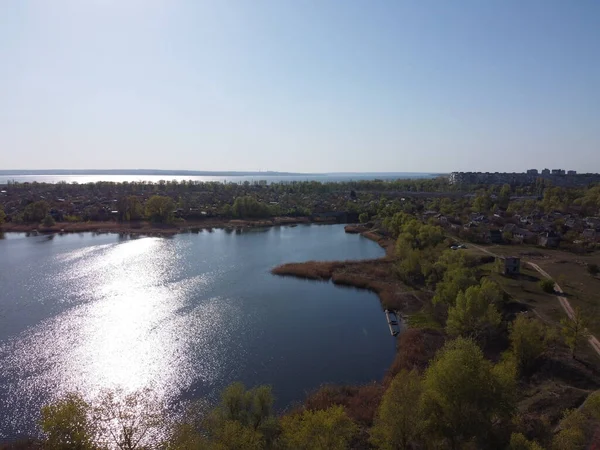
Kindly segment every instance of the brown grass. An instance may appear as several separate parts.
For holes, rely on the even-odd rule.
[[[370,229],[364,226],[365,225],[360,225],[352,224],[350,225],[346,225],[344,228],[345,232],[348,233],[353,234],[357,234],[365,232],[369,230]]]
[[[369,290],[376,293],[379,297],[383,308],[397,310],[407,314],[417,311],[422,305],[422,301],[416,296],[411,293],[411,289],[402,283],[395,274],[391,257],[387,256],[381,259],[357,261],[343,261],[323,262],[311,261],[303,263],[289,263],[271,269],[273,274],[283,276],[291,276],[310,280],[331,281],[335,284]]]
[[[410,371],[415,369],[422,373],[427,367],[437,351],[442,347],[445,341],[445,336],[443,332],[436,330],[410,328],[402,333],[399,338],[397,344],[398,351],[392,364],[388,370],[384,379],[384,385],[388,385],[392,380],[394,376],[402,370],[406,370]]]
[[[394,241],[374,231],[360,233],[369,239],[373,240],[386,249],[386,256],[376,259],[357,261],[328,261],[324,262],[312,261],[301,263],[289,263],[275,267],[271,272],[276,275],[285,276],[291,276],[305,279],[325,281],[331,280],[334,284],[369,290],[377,294],[384,308],[396,310],[408,314],[415,312],[422,307],[423,301],[407,286],[398,279],[394,267]]]
[[[315,280],[330,280],[335,269],[343,267],[347,263],[343,262],[329,262],[309,261],[302,263],[289,263],[278,266],[272,269],[271,273],[275,275],[286,276],[291,276],[299,278]]]

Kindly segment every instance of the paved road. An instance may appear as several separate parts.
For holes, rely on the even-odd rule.
[[[562,289],[552,278],[549,274],[538,265],[530,261],[523,261],[546,278],[554,281],[554,288],[556,293],[564,294]],[[557,298],[563,309],[569,318],[573,320],[575,315],[574,311],[567,298],[561,295],[557,295]],[[594,336],[590,334],[588,338],[589,343],[598,356],[600,356],[600,341]],[[484,248],[477,245],[471,244],[474,247],[485,253],[498,258],[500,256]]]

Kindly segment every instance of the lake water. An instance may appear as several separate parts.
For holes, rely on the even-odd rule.
[[[120,387],[129,392],[149,387],[173,406],[185,401],[203,398],[215,402],[223,387],[238,379],[247,385],[272,384],[279,409],[303,399],[306,393],[324,383],[363,383],[381,378],[393,358],[395,341],[390,335],[378,298],[370,292],[337,287],[332,284],[272,276],[269,269],[279,264],[293,261],[372,258],[384,255],[380,246],[358,235],[345,234],[341,225],[307,225],[250,231],[239,234],[218,230],[165,238],[147,237],[132,238],[111,234],[95,235],[90,233],[27,237],[21,234],[6,234],[0,245],[0,440],[34,433],[40,406],[65,392],[76,390],[91,399],[102,389]]]
[[[70,183],[76,182],[80,184],[102,181],[117,182],[139,182],[143,181],[157,183],[161,180],[177,180],[178,182],[192,180],[202,182],[224,182],[242,183],[246,181],[251,183],[264,180],[268,183],[302,181],[337,182],[342,182],[379,179],[388,180],[419,178],[435,178],[437,174],[425,173],[364,173],[346,174],[338,173],[313,175],[268,176],[264,175],[244,176],[203,176],[181,175],[142,175],[132,174],[128,175],[102,174],[87,175],[75,174],[71,175],[65,174],[37,174],[33,175],[21,174],[0,174],[0,184],[5,184],[9,181],[26,182],[35,182],[55,183],[63,181]]]

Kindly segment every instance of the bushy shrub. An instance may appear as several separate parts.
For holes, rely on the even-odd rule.
[[[53,217],[49,214],[45,216],[42,222],[43,226],[47,228],[51,227],[55,225],[55,221]]]
[[[549,293],[553,293],[554,291],[554,282],[550,279],[544,279],[539,282],[540,287],[544,292]]]
[[[595,276],[596,275],[599,273],[600,273],[600,267],[598,266],[599,265],[594,263],[591,263],[587,264],[587,270],[590,274]]]

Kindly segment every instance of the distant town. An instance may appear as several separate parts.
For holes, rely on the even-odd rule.
[[[449,176],[449,183],[455,185],[492,184],[527,185],[534,184],[539,178],[550,181],[552,185],[564,187],[586,186],[592,183],[600,182],[600,174],[594,173],[588,173],[578,174],[575,170],[553,169],[551,170],[546,168],[540,171],[537,169],[530,169],[523,173],[477,172],[452,172]]]

